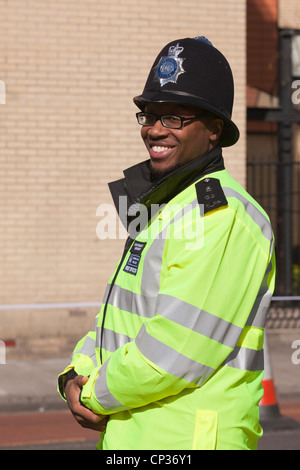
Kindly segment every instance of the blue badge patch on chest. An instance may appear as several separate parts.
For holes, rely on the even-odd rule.
[[[130,250],[130,255],[126,264],[123,270],[128,273],[133,274],[131,275],[136,275],[141,258],[141,254],[146,245],[146,242],[143,242],[135,241],[132,246]]]
[[[136,275],[139,263],[140,263],[141,257],[140,255],[130,254],[129,258],[124,268],[124,271],[131,274]]]

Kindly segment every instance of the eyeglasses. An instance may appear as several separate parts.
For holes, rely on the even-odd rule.
[[[176,115],[169,115],[157,116],[152,114],[140,112],[136,114],[138,123],[143,126],[154,126],[157,120],[160,120],[163,126],[167,128],[176,129],[181,129],[183,126],[183,122],[191,120],[198,119],[205,116],[205,114],[192,116],[188,117],[184,117]]]

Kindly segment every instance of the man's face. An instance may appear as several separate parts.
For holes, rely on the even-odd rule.
[[[222,121],[208,116],[196,120],[184,121],[182,129],[172,129],[164,127],[158,119],[154,126],[143,126],[141,130],[141,135],[148,150],[150,157],[152,169],[159,175],[165,174],[175,168],[184,164],[209,151],[217,140],[222,129]],[[200,115],[204,113],[201,109],[169,103],[151,103],[146,106],[145,112],[158,116],[167,115],[177,115],[185,117]],[[216,126],[220,132],[216,132]]]

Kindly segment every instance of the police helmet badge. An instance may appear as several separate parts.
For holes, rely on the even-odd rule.
[[[179,42],[176,46],[171,46],[168,52],[168,56],[161,57],[159,64],[155,67],[156,75],[160,82],[161,86],[164,86],[167,82],[177,83],[177,80],[180,74],[185,73],[185,71],[182,64],[183,64],[184,58],[177,57],[183,52],[184,48],[179,46]]]

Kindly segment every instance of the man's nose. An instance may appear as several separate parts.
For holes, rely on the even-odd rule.
[[[168,135],[169,132],[167,128],[161,123],[160,119],[157,119],[155,124],[149,128],[148,134],[152,137],[155,138]]]

